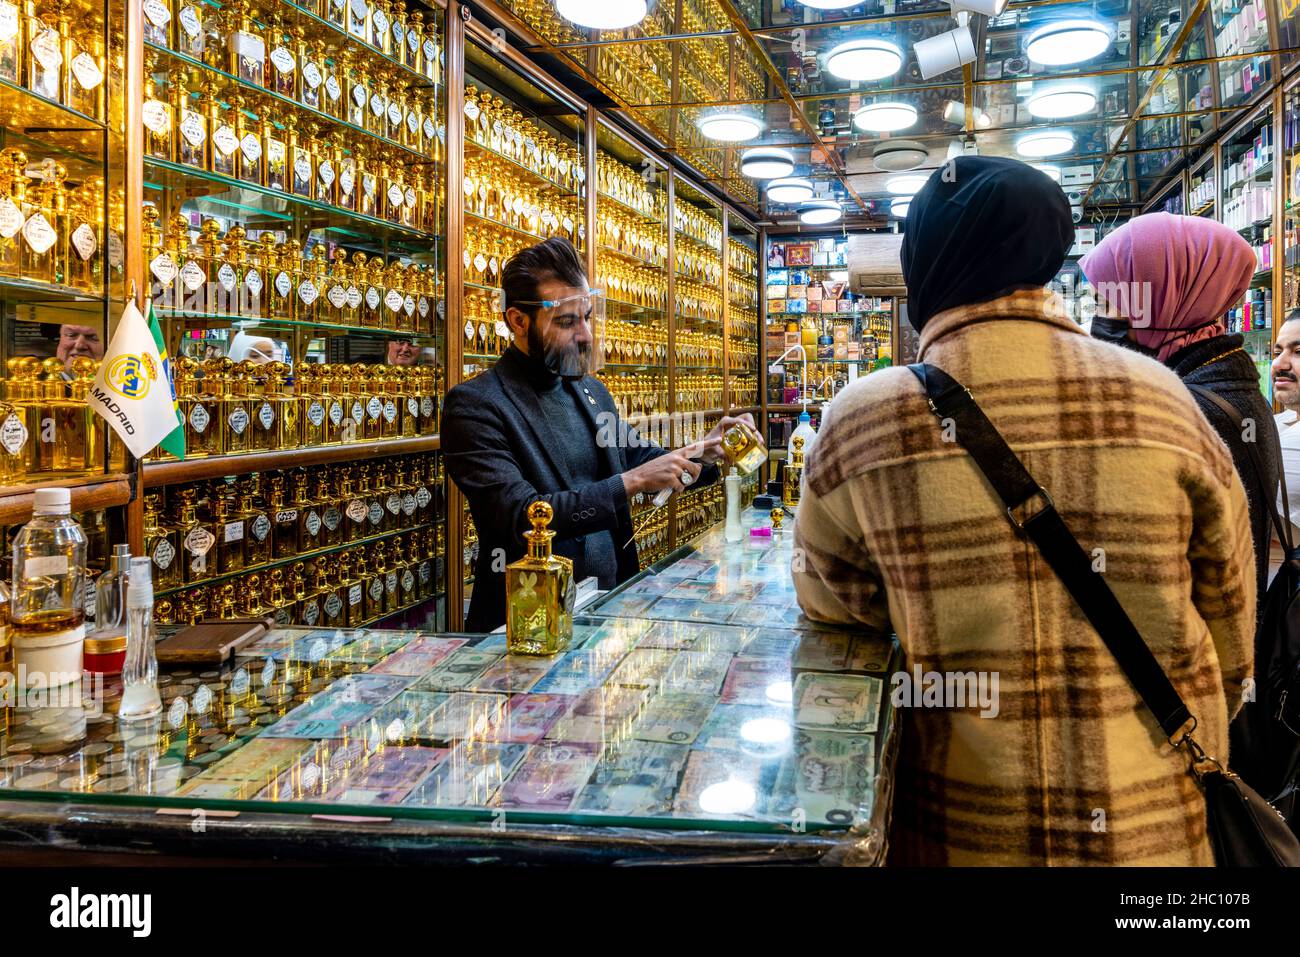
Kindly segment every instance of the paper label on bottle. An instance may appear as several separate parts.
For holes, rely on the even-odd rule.
[[[395,54],[400,52],[400,47],[405,40],[405,30],[399,21],[393,21],[391,27],[391,31],[393,35],[396,47]]]
[[[346,290],[340,285],[336,284],[330,288],[327,294],[327,299],[334,308],[341,309],[345,305],[347,298]]]
[[[145,0],[143,7],[144,14],[155,26],[162,27],[169,23],[171,16],[168,6],[160,0]]]
[[[329,413],[330,420],[334,426],[339,426],[344,417],[344,411],[341,403],[335,402],[330,406]]]
[[[94,231],[87,223],[81,223],[74,232],[71,237],[72,244],[83,261],[87,261],[94,255],[98,248],[98,242]]]
[[[310,278],[304,278],[298,288],[298,298],[306,305],[310,305],[314,302],[318,295],[318,290]]]
[[[259,514],[251,524],[251,530],[253,535],[259,542],[265,540],[270,532],[272,527],[271,522],[265,514]]]
[[[292,280],[287,272],[282,271],[277,274],[274,282],[275,288],[278,294],[282,296],[288,296],[292,289]]]
[[[292,53],[285,47],[278,47],[271,52],[270,59],[273,65],[281,73],[288,73],[293,71],[296,66],[296,60]]]
[[[54,555],[50,556],[40,556],[27,558],[23,565],[24,575],[30,577],[50,577],[68,574],[68,559],[66,555]]]
[[[401,509],[402,513],[409,517],[414,514],[416,507],[416,499],[414,494],[408,492],[402,496],[401,505]]]
[[[213,695],[210,689],[205,685],[200,685],[191,699],[191,709],[195,714],[200,716],[205,715],[210,711],[213,700]]]
[[[416,306],[414,298],[412,295],[408,294],[403,303],[403,311],[409,316],[413,316],[415,311]]]
[[[432,573],[432,565],[428,562],[422,562],[419,567],[419,579],[421,583],[426,585],[431,581]]]
[[[240,142],[234,130],[229,125],[220,125],[213,136],[214,146],[225,156],[232,155],[240,146]]]
[[[422,509],[427,507],[431,501],[431,494],[427,487],[420,485],[415,495],[415,500],[418,507]]]
[[[400,206],[403,202],[404,196],[403,192],[400,186],[396,184],[391,184],[386,195],[391,206],[396,207]]]
[[[475,121],[479,116],[481,111],[476,102],[472,100],[467,100],[464,107],[464,114],[471,122]]]
[[[314,401],[308,406],[307,417],[309,422],[315,427],[319,427],[323,424],[325,417],[325,410],[322,404],[318,401]]]
[[[30,42],[31,51],[41,66],[48,71],[58,70],[64,60],[60,45],[59,33],[53,29],[46,29]]]
[[[382,521],[383,515],[383,508],[377,500],[370,504],[368,511],[368,517],[371,524],[377,525]]]
[[[394,125],[400,125],[402,121],[402,111],[399,103],[391,100],[388,104],[386,114],[390,123]]]
[[[396,289],[389,289],[384,299],[385,304],[390,310],[395,312],[400,309],[403,301],[401,294]]]
[[[7,42],[16,37],[19,31],[19,15],[18,6],[7,2],[0,2],[0,42]]]
[[[405,190],[404,197],[406,205],[413,208],[416,206],[418,197],[413,187],[407,186]]]
[[[351,309],[355,309],[359,307],[363,300],[363,296],[360,290],[354,285],[348,287],[346,295],[346,300],[347,306]]]
[[[200,147],[206,138],[205,124],[201,115],[191,111],[183,111],[180,126],[180,130],[185,140],[195,147]]]
[[[324,610],[327,617],[331,619],[336,618],[340,615],[343,609],[343,605],[342,601],[337,594],[331,593],[326,599],[324,603]],[[354,586],[349,591],[349,600],[350,604],[355,604],[359,603],[361,599],[359,586]],[[354,601],[353,592],[357,593]]]
[[[390,571],[385,574],[384,581],[384,589],[391,594],[396,594],[398,583],[398,576],[396,571]]]
[[[383,117],[385,110],[385,104],[383,98],[377,93],[373,93],[370,97],[369,102],[370,108],[373,114],[377,117]]]
[[[218,272],[218,279],[222,288],[227,292],[232,291],[235,287],[237,276],[235,269],[228,263],[224,263],[220,268]]]
[[[336,76],[332,74],[325,80],[325,90],[327,97],[331,100],[338,100],[341,95],[341,86]]]
[[[230,47],[235,56],[258,62],[260,70],[260,62],[265,58],[265,43],[262,37],[240,31],[231,35]]]
[[[427,297],[421,296],[418,301],[418,310],[421,317],[427,317],[429,310],[429,301]]]
[[[401,587],[404,592],[411,592],[415,586],[416,581],[415,576],[409,568],[404,570],[401,579]]]
[[[177,275],[177,266],[168,252],[162,252],[151,261],[150,270],[162,285],[166,286],[170,285]]]
[[[299,155],[294,162],[294,173],[298,181],[305,182],[309,182],[312,176],[312,172],[310,158],[305,155]]]
[[[432,118],[426,117],[423,122],[422,129],[424,136],[428,139],[432,139],[436,132],[436,128],[433,122]]]
[[[348,504],[346,511],[346,516],[354,522],[361,522],[365,520],[368,514],[368,508],[362,500],[355,499]]]
[[[49,250],[57,240],[57,233],[41,212],[36,212],[28,219],[23,228],[23,236],[31,250],[38,255],[42,254]]]
[[[373,25],[377,34],[384,34],[389,28],[389,21],[387,16],[379,9],[375,9],[371,15]]]
[[[286,524],[296,522],[298,516],[298,512],[295,508],[290,510],[280,510],[275,513],[275,520],[276,524]]]
[[[328,160],[323,160],[318,168],[317,172],[321,181],[327,188],[334,182],[335,176],[335,172],[332,163]]]
[[[419,116],[413,111],[407,113],[405,122],[409,132],[414,136],[418,134],[420,126]]]
[[[254,268],[248,270],[244,279],[245,285],[252,295],[259,296],[263,286],[263,280],[258,270]]]
[[[11,413],[0,427],[0,445],[11,455],[17,455],[25,445],[28,438],[28,432],[22,419],[17,415]]]
[[[376,175],[369,173],[365,173],[362,177],[362,184],[363,192],[368,196],[373,197],[377,194],[378,181]]]
[[[233,432],[237,435],[242,435],[246,428],[249,422],[249,417],[247,411],[241,407],[232,411],[228,417],[227,422]]]
[[[264,430],[268,430],[273,426],[275,418],[273,406],[268,402],[264,401],[258,411],[258,421]]]
[[[142,120],[146,128],[155,134],[164,135],[170,129],[170,116],[167,104],[157,100],[149,100],[144,103],[142,109]]]
[[[419,413],[419,402],[413,397],[409,397],[407,400],[407,410],[409,415],[413,417],[417,417]]]
[[[174,729],[179,729],[183,724],[188,713],[188,706],[184,698],[179,696],[174,699],[168,711],[167,719],[170,726]],[[274,662],[268,662],[270,665]]]
[[[197,38],[202,30],[201,21],[197,7],[191,5],[187,5],[182,8],[178,18],[179,23],[183,30],[192,38]]]
[[[361,108],[365,107],[367,100],[367,94],[364,86],[358,83],[353,86],[351,90],[351,97],[356,107]]]
[[[223,539],[225,543],[230,543],[243,540],[245,526],[243,521],[237,521],[224,524],[223,531]]]
[[[353,420],[357,425],[361,425],[365,417],[365,408],[359,400],[354,400],[351,410],[351,416]]]
[[[434,403],[431,397],[426,396],[421,401],[421,415],[427,418],[432,416],[434,412]]]
[[[71,66],[71,71],[77,82],[84,90],[92,90],[101,84],[104,78],[103,71],[95,60],[90,54],[83,52],[72,59]]]
[[[304,83],[310,88],[314,90],[320,86],[323,78],[318,65],[312,61],[308,61],[303,67],[302,72]]]
[[[383,415],[386,421],[391,424],[395,421],[397,413],[397,407],[393,400],[390,399],[385,402],[383,409]]]
[[[203,433],[210,422],[210,415],[204,406],[196,403],[192,408],[189,418],[190,423],[193,429],[199,433]]]
[[[215,537],[206,529],[202,527],[195,527],[187,536],[184,542],[185,547],[192,555],[203,556],[210,550],[215,541]]]
[[[239,143],[242,154],[249,163],[256,163],[260,158],[262,154],[262,147],[260,139],[251,132],[246,134]]]
[[[466,339],[473,340],[475,335],[475,328],[472,320],[467,320],[464,328]]]
[[[437,54],[437,48],[435,43],[430,39],[426,39],[423,44],[422,48],[425,56],[428,60],[432,61]]]
[[[22,213],[9,197],[0,198],[0,235],[7,239],[11,238],[21,230],[24,224]]]
[[[159,569],[164,570],[169,569],[175,557],[175,549],[168,540],[164,538],[158,541],[151,554],[152,561]]]
[[[314,510],[309,512],[304,521],[304,527],[310,536],[315,537],[319,532],[322,522],[318,513]]]
[[[384,589],[384,583],[377,577],[371,580],[368,590],[371,599],[378,600],[382,597]]]
[[[383,401],[377,396],[373,396],[367,401],[366,410],[370,418],[377,420],[383,412]]]

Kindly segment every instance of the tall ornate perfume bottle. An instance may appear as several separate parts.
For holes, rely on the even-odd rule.
[[[536,655],[551,655],[566,649],[572,637],[575,590],[572,561],[567,558],[553,555],[551,543],[555,533],[547,529],[554,513],[550,504],[539,500],[528,508],[528,519],[534,528],[525,534],[528,544],[528,554],[506,568],[506,586],[508,606],[507,633],[508,649],[511,654]]]
[[[790,507],[798,506],[800,499],[801,483],[804,466],[804,436],[792,436],[791,443],[790,457],[785,466],[784,473],[782,501],[785,506]]]
[[[750,474],[760,467],[767,457],[766,449],[757,433],[753,429],[738,423],[725,431],[722,437],[722,445],[724,453],[729,461],[736,466],[742,474]]]

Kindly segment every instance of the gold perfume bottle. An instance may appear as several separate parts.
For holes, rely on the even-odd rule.
[[[237,94],[233,97],[231,107],[223,110],[217,98],[217,87],[210,79],[203,83],[203,107],[211,134],[211,168],[213,172],[230,177],[237,177],[240,154],[240,134],[239,127],[242,117],[241,106],[243,97]]]
[[[258,26],[255,22],[246,0],[237,0],[232,10],[233,21],[229,44],[230,62],[227,69],[242,81],[260,86],[265,85],[266,42]]]
[[[0,0],[0,79],[16,84],[20,83],[24,58],[24,38],[23,19],[19,4],[8,0]]]
[[[784,468],[783,491],[782,499],[784,506],[793,507],[799,505],[801,490],[801,483],[804,466],[804,436],[794,436],[791,441],[790,457]]]
[[[48,4],[28,0],[26,22],[27,32],[26,69],[27,87],[36,94],[57,103],[60,99],[62,70],[64,60],[63,45],[59,27],[67,4],[61,0]]]
[[[272,522],[266,511],[255,504],[256,479],[249,478],[239,485],[239,492],[237,517],[245,523],[245,563],[249,568],[268,563],[272,557]]]
[[[298,531],[298,511],[286,502],[285,484],[283,475],[277,474],[271,477],[270,510],[273,526],[273,555],[274,559],[291,558],[299,552]]]
[[[160,524],[160,497],[156,494],[145,495],[145,504],[143,538],[145,554],[151,559],[151,575],[155,591],[161,591],[181,585],[181,563],[178,559],[176,529]]]
[[[297,118],[291,114],[286,117],[286,140],[287,144],[290,182],[288,191],[307,198],[312,198],[314,171],[310,147],[303,139],[297,127]],[[315,127],[309,123],[307,130],[307,138],[311,139]]]
[[[249,383],[248,378],[254,367],[248,359],[234,364],[229,358],[223,357],[205,362],[205,373],[211,364],[217,369],[223,383],[223,393],[221,401],[222,417],[226,427],[226,437],[224,451],[228,453],[240,453],[249,451],[252,437],[252,425],[248,395]]]
[[[87,182],[70,200],[68,214],[68,248],[64,254],[67,265],[65,283],[76,288],[96,293],[103,289],[102,256],[104,231],[103,180],[96,178]]]
[[[202,364],[203,375],[200,381],[201,393],[192,406],[187,421],[193,431],[187,435],[186,454],[219,455],[227,451],[226,443],[227,427],[225,408],[228,385],[227,375],[232,364],[228,358],[221,357],[206,360]]]
[[[209,16],[215,21],[219,13],[200,0],[180,0],[176,29],[175,49],[179,52],[199,60],[205,60],[207,34],[209,25],[204,22]],[[204,13],[210,9],[210,14]]]
[[[25,223],[26,192],[28,183],[25,171],[27,160],[26,154],[15,148],[9,147],[0,152],[0,185],[3,189],[0,193],[0,275],[17,277],[21,269],[20,256],[22,241],[19,235]]]
[[[87,401],[99,366],[97,361],[86,356],[71,357],[64,375],[71,374],[71,381],[67,386],[72,406],[72,414],[68,432],[63,443],[68,451],[68,468],[74,471],[103,472],[108,435],[107,422],[95,414]]]
[[[214,575],[212,549],[217,539],[208,523],[197,518],[196,491],[192,486],[179,490],[180,510],[176,534],[181,547],[182,565],[182,579],[184,584],[191,584],[206,580]]]
[[[20,484],[27,474],[30,433],[27,428],[25,410],[17,405],[0,398],[0,484],[7,486]]]
[[[368,517],[368,506],[364,496],[359,492],[355,493],[350,467],[344,466],[340,471],[340,494],[344,510],[343,541],[352,542],[365,536]]]
[[[321,392],[322,382],[320,365],[304,364],[299,367],[294,386],[296,394],[292,400],[298,405],[296,414],[300,412],[301,445],[310,448],[325,445],[325,426],[327,415],[326,402]]]
[[[551,543],[555,533],[547,529],[553,514],[552,506],[539,499],[528,508],[528,517],[533,529],[525,534],[529,550],[524,557],[508,565],[506,570],[507,616],[507,638],[509,654],[552,655],[566,649],[572,637],[575,593],[572,561],[553,554]]]
[[[236,175],[240,180],[259,186],[265,182],[264,148],[263,133],[259,122],[245,110],[246,99],[240,90],[232,95],[230,120],[233,124],[238,137],[239,149],[236,158]]]
[[[318,584],[307,585],[304,579],[305,567],[302,563],[296,563],[292,583],[297,600],[293,618],[296,623],[313,627],[321,623],[324,617],[322,606],[324,599],[329,593],[328,581],[324,572],[323,562],[317,562],[317,569],[313,569],[313,576],[319,571]],[[338,603],[338,616],[341,621],[342,604]]]
[[[59,254],[61,249],[59,228],[62,217],[59,208],[63,201],[62,177],[66,177],[66,171],[59,163],[47,168],[47,178],[38,186],[33,186],[27,189],[27,216],[22,228],[22,244],[20,256],[20,272],[23,278],[48,283],[61,282],[61,268],[64,264]]]
[[[246,523],[241,515],[231,516],[230,504],[223,491],[214,489],[209,495],[212,522],[215,541],[212,550],[215,574],[225,574],[242,570],[245,566],[245,551]]]
[[[300,425],[298,397],[291,392],[287,383],[290,373],[289,365],[276,361],[262,367],[266,378],[264,389],[264,400],[258,412],[258,425],[268,430],[269,435],[267,449],[283,449],[296,448],[302,444]],[[273,422],[273,426],[266,426],[268,421]]]
[[[337,496],[332,487],[334,474],[317,474],[314,496],[321,515],[322,529],[319,542],[322,547],[331,547],[342,544],[344,516]]]
[[[723,452],[730,463],[736,466],[742,474],[750,474],[760,467],[767,458],[767,451],[760,438],[754,430],[741,422],[724,431],[722,438]]]
[[[297,513],[297,532],[300,552],[313,551],[321,547],[321,534],[323,527],[322,511],[317,502],[309,497],[308,488],[309,478],[305,471],[299,470],[292,475],[293,494],[292,507]]]
[[[262,244],[262,261],[266,263],[270,282],[268,293],[269,300],[266,312],[271,318],[291,319],[293,314],[297,259],[299,245],[297,240],[291,240],[287,245],[277,246],[271,233],[264,233],[261,238]]]
[[[358,558],[352,571],[363,590],[363,605],[360,612],[360,621],[368,621],[378,617],[384,612],[384,587],[382,576],[376,569],[372,569],[364,551]]]
[[[186,71],[178,71],[174,77],[172,89],[172,107],[178,129],[176,162],[201,170],[209,169],[211,165],[210,148],[208,133],[208,119],[201,107],[197,108],[189,93],[189,78]]]
[[[278,11],[272,12],[264,35],[269,52],[265,66],[265,77],[262,85],[280,95],[292,100],[299,99],[299,82],[298,63],[293,51],[293,41],[285,32],[283,19]]]
[[[318,317],[320,321],[341,324],[347,324],[347,297],[348,279],[347,252],[341,248],[335,248],[331,262],[323,301],[318,305]]]
[[[103,24],[97,16],[78,23],[75,32],[65,36],[64,44],[66,64],[64,102],[71,108],[94,119],[103,121],[105,111],[105,75],[106,61]]]
[[[283,191],[288,190],[289,180],[288,151],[284,137],[276,125],[272,112],[269,108],[264,108],[260,118],[260,129],[262,141],[264,185],[268,188]]]

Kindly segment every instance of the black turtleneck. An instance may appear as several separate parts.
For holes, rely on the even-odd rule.
[[[522,372],[524,378],[537,394],[539,404],[557,441],[556,451],[563,460],[576,488],[600,482],[608,484],[610,495],[627,497],[620,476],[611,476],[605,458],[598,451],[593,423],[581,407],[576,391],[562,379],[512,345],[502,359]],[[575,579],[579,581],[586,577],[596,576],[602,589],[613,588],[617,583],[617,554],[612,532],[607,530],[582,535],[583,554],[575,564]]]

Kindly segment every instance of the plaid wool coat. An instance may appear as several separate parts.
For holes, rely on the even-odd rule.
[[[795,585],[804,612],[815,619],[896,631],[909,670],[998,673],[998,714],[981,718],[978,708],[904,708],[889,862],[934,865],[1211,865],[1204,801],[1181,752],[1174,752],[1104,645],[1032,543],[1014,532],[1002,505],[962,446],[945,440],[913,373],[899,367],[875,373],[847,387],[830,406],[807,464],[795,531]],[[923,327],[920,355],[964,384],[1054,502],[1082,546],[1104,564],[1104,576],[1199,722],[1197,738],[1210,754],[1227,759],[1229,715],[1237,711],[1253,657],[1254,569],[1246,499],[1228,452],[1176,375],[1152,359],[1090,338],[1065,316],[1059,298],[1036,289],[937,314]]]

